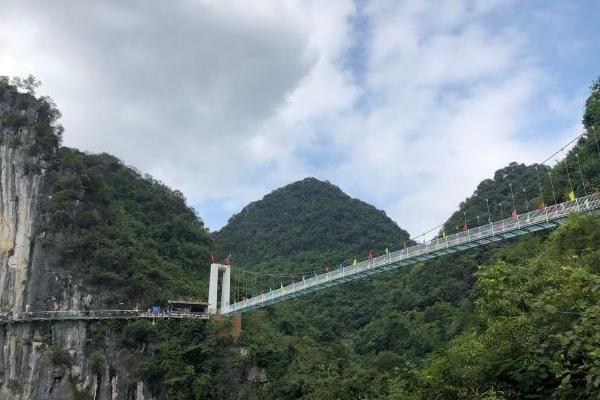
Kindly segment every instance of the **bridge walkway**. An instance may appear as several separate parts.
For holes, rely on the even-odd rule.
[[[561,223],[569,214],[594,212],[600,209],[600,193],[595,193],[577,199],[546,207],[542,210],[536,210],[440,238],[435,238],[427,242],[408,247],[405,249],[363,261],[354,265],[342,267],[262,294],[221,308],[221,314],[239,313],[266,306],[363,277],[380,273],[393,269],[412,265],[418,262],[462,251],[495,242],[505,240],[538,231],[555,227]]]

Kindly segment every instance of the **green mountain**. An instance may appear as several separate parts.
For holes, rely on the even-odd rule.
[[[467,255],[449,267],[450,258],[409,269],[395,271],[368,279],[352,282],[266,309],[244,315],[244,333],[242,341],[253,350],[256,363],[267,370],[270,384],[261,386],[263,398],[372,398],[386,392],[391,365],[417,362],[462,330],[470,305],[466,298],[473,282],[472,274],[481,255]],[[381,211],[359,200],[351,198],[334,185],[310,177],[276,190],[246,207],[213,236],[224,254],[233,254],[234,265],[254,272],[275,273],[317,270],[321,272],[342,262],[348,264],[356,257],[364,259],[370,251],[381,254],[386,249],[412,243],[407,234]]]
[[[231,217],[226,226],[214,234],[223,254],[232,254],[236,263],[245,266],[260,267],[264,269],[275,268],[279,271],[294,268],[295,262],[305,265],[321,263],[321,270],[328,264],[350,262],[353,257],[365,258],[369,252],[381,252],[387,247],[397,247],[410,239],[408,233],[400,228],[382,211],[364,202],[352,198],[330,183],[311,178],[307,178],[271,192],[258,201],[249,204],[239,213]]]
[[[49,196],[43,207],[47,217],[47,230],[50,244],[58,246],[61,264],[66,266],[108,304],[124,303],[131,307],[136,305],[164,304],[168,298],[183,296],[206,298],[209,259],[214,247],[213,241],[194,210],[188,207],[182,193],[172,189],[148,175],[143,175],[108,154],[88,154],[62,146],[58,151],[45,176],[45,189]],[[61,237],[56,242],[49,239]]]
[[[482,181],[477,187],[473,194],[460,204],[458,210],[450,216],[444,225],[444,229],[449,233],[453,233],[462,228],[465,221],[470,228],[487,223],[488,218],[494,221],[509,217],[512,209],[516,209],[519,214],[539,207],[542,200],[551,205],[551,193],[545,188],[551,168],[545,165],[526,165],[513,162],[506,167],[496,171],[493,178]]]

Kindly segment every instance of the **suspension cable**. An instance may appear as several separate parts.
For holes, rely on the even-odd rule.
[[[553,180],[552,174],[552,170],[549,170],[548,173],[550,177],[550,179],[552,191],[554,203],[554,205],[558,204],[557,201],[554,185]]]
[[[537,179],[539,190],[541,201],[543,206],[545,207],[544,199],[543,195],[541,182],[539,172],[538,165],[535,166],[535,167]]]
[[[584,178],[582,172],[581,166],[578,153],[577,152],[575,153],[578,167],[582,184],[584,191],[585,195],[587,195],[587,190],[585,185]]]
[[[597,137],[595,133],[595,129],[593,125],[591,128],[592,134],[595,140],[596,145],[599,156],[600,156],[600,145],[599,145]],[[589,132],[588,133],[589,135]]]
[[[568,166],[568,163],[565,156],[565,166],[567,174],[569,185],[571,192],[574,193],[574,191],[572,183]],[[564,148],[560,150],[563,151],[564,149]]]

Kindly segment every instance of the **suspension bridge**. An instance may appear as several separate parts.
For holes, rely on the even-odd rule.
[[[578,154],[575,154],[584,196],[576,198],[567,162],[565,163],[567,182],[567,201],[558,203],[552,178],[552,172],[548,170],[554,205],[546,206],[537,164],[536,172],[541,202],[538,209],[530,211],[526,190],[522,188],[528,212],[518,214],[512,184],[509,183],[512,200],[512,211],[508,218],[504,218],[501,201],[500,206],[500,220],[492,221],[488,202],[486,198],[488,216],[487,223],[473,228],[468,227],[466,216],[463,230],[447,236],[442,228],[442,235],[429,240],[394,251],[375,257],[370,252],[368,258],[360,262],[355,261],[349,265],[340,264],[338,268],[319,273],[303,274],[288,281],[281,279],[279,288],[274,287],[274,274],[246,271],[231,266],[229,262],[223,264],[211,263],[208,302],[203,312],[144,312],[137,309],[131,310],[77,310],[0,313],[0,324],[6,324],[36,321],[60,321],[132,319],[179,319],[190,318],[205,319],[213,315],[231,315],[238,316],[244,312],[285,301],[347,282],[398,268],[407,267],[423,261],[548,229],[558,226],[570,215],[597,212],[600,208],[600,191],[588,195]],[[235,278],[235,272],[249,273],[271,277],[271,285],[251,288],[245,287],[240,291],[239,283]],[[540,166],[560,152],[565,151],[566,146],[541,163]],[[600,158],[600,146],[594,134],[596,148]],[[584,135],[580,135],[566,145],[571,144]],[[233,296],[235,301],[230,301]]]
[[[600,209],[600,193],[595,193],[586,196],[518,215],[513,213],[511,217],[443,237],[437,237],[427,242],[418,244],[377,257],[373,257],[358,263],[339,268],[291,283],[276,289],[272,289],[253,297],[230,303],[230,287],[231,265],[212,264],[209,294],[209,312],[226,315],[240,313],[270,305],[347,282],[398,268],[410,266],[419,262],[500,241],[555,227],[565,220],[568,215],[575,213],[590,213]],[[221,289],[220,304],[217,303],[219,289]]]
[[[479,215],[477,215],[477,227],[470,229],[466,213],[462,232],[456,229],[456,234],[446,235],[443,224],[417,237],[421,237],[441,227],[439,236],[427,241],[391,252],[386,248],[384,255],[373,257],[371,251],[367,260],[357,263],[356,259],[349,265],[340,264],[334,269],[326,268],[326,272],[314,270],[298,274],[273,274],[245,270],[230,266],[230,257],[226,259],[226,265],[212,263],[209,289],[208,312],[212,314],[236,314],[284,301],[346,282],[398,268],[410,266],[422,261],[517,237],[538,231],[554,228],[563,222],[568,215],[576,213],[590,213],[600,210],[600,192],[590,193],[587,188],[578,152],[574,152],[577,177],[565,157],[558,174],[564,169],[564,184],[559,186],[559,190],[565,190],[567,201],[558,203],[555,188],[556,171],[544,166],[549,161],[553,159],[558,162],[558,157],[569,146],[577,142],[586,134],[592,152],[597,152],[600,158],[600,145],[594,131],[589,131],[579,135],[539,164],[534,164],[539,192],[538,207],[531,212],[526,187],[521,188],[525,200],[526,212],[518,213],[512,182],[506,182],[512,201],[512,209],[508,218],[504,218],[503,201],[499,203],[501,218],[493,223],[488,199],[484,199],[487,210],[487,223],[479,226]],[[547,185],[547,191],[555,203],[550,206],[546,206],[543,187]],[[585,195],[577,199],[573,179],[580,180],[579,190]],[[541,172],[547,172],[549,178],[543,186],[539,167],[543,168]],[[264,280],[272,284],[263,285]]]

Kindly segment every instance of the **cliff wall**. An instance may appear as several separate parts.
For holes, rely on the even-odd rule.
[[[51,194],[45,193],[44,177],[46,169],[58,147],[60,139],[51,104],[0,82],[0,312],[4,314],[41,310],[54,310],[81,309],[89,305],[93,300],[72,277],[68,270],[59,265],[58,253],[55,244],[62,238],[50,236],[46,229],[46,221],[43,211],[44,200]],[[87,322],[65,322],[50,323],[17,323],[0,325],[0,400],[92,399],[99,400],[151,399],[143,383],[136,381],[132,369],[134,354],[121,348],[117,340],[109,335],[100,338],[101,342],[92,353],[90,334],[94,324]]]

